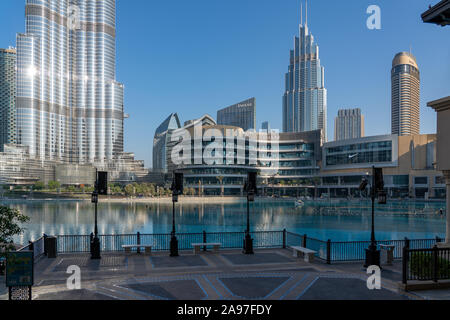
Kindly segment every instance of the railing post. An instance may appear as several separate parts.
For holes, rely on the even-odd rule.
[[[93,237],[94,237],[92,232],[89,237],[90,255],[91,254],[92,256],[93,248],[92,250]]]
[[[286,229],[283,229],[283,249],[286,249],[286,236],[287,234]]]
[[[206,231],[203,231],[203,243],[207,243],[207,236]],[[204,253],[205,252],[207,251],[207,247],[205,245],[203,248]]]
[[[327,264],[331,264],[331,242],[330,238],[327,242],[327,255],[326,260],[327,258]]]
[[[407,240],[405,237],[405,246],[403,247],[402,262],[402,283],[405,285],[407,285],[408,275],[408,267],[409,253],[409,249],[407,245],[406,246]]]
[[[434,282],[438,282],[439,276],[439,263],[438,254],[439,250],[437,246],[435,245],[433,248],[433,255],[432,253],[433,261],[433,280]]]
[[[43,236],[44,240],[44,255],[47,256],[47,236],[44,232]]]
[[[141,244],[140,232],[137,232],[137,245],[138,245],[137,249],[137,253],[140,254],[140,249],[139,245]]]
[[[406,236],[405,238],[405,247],[409,249],[410,247],[410,241]]]
[[[307,236],[305,233],[303,236],[303,242],[302,247],[306,248],[307,242]]]

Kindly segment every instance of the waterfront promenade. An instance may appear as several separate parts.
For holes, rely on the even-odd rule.
[[[382,273],[382,290],[369,290],[366,285],[367,276],[361,262],[328,265],[318,259],[310,264],[292,257],[291,249],[262,249],[256,251],[256,255],[244,255],[238,250],[222,250],[218,255],[209,252],[194,256],[190,251],[183,251],[179,258],[169,258],[167,252],[156,253],[151,256],[117,254],[103,254],[100,261],[90,260],[89,254],[68,254],[60,255],[55,259],[42,258],[35,266],[35,285],[33,289],[33,299],[38,300],[206,300],[335,300],[399,300],[450,299],[450,290],[406,293],[398,291],[398,284],[401,279],[401,262],[396,262],[392,267],[384,267]],[[81,269],[81,290],[67,290],[66,281],[69,276],[66,272],[70,265],[78,265]],[[0,299],[7,299],[3,277],[0,281]]]

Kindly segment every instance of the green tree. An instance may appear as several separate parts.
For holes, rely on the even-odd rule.
[[[14,249],[13,242],[13,237],[20,234],[25,230],[20,225],[27,222],[31,219],[30,218],[20,213],[20,211],[16,209],[12,209],[4,206],[0,206],[0,256],[4,255],[7,252]]]
[[[61,185],[60,186],[60,182],[56,181],[49,181],[48,186],[49,190],[55,190],[59,189]]]
[[[39,181],[35,183],[33,187],[34,190],[43,190],[45,188],[45,184],[43,182]]]
[[[124,190],[126,195],[129,196],[133,196],[137,193],[136,192],[134,185],[130,184],[126,185]]]

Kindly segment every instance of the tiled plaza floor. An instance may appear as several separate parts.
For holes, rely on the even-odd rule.
[[[398,292],[398,284],[401,278],[400,263],[382,270],[382,290],[368,290],[366,283],[368,277],[360,262],[327,265],[321,261],[310,263],[294,258],[290,250],[276,249],[256,250],[255,255],[244,255],[238,250],[224,250],[217,254],[208,252],[195,256],[190,252],[180,252],[180,257],[174,258],[169,257],[167,252],[150,255],[103,254],[101,260],[93,262],[87,254],[60,255],[55,259],[43,259],[36,264],[35,273],[35,285],[33,289],[33,298],[39,300],[168,300],[176,299],[191,300],[253,300],[394,300],[417,299],[450,299],[449,291],[417,293]],[[69,276],[66,269],[73,264],[81,268],[81,290],[68,290],[66,282]],[[0,299],[7,299],[6,291],[4,287],[4,279],[0,278]]]

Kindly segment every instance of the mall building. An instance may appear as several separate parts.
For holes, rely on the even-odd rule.
[[[321,184],[318,188],[318,196],[327,195],[331,197],[358,197],[360,193],[358,188],[362,179],[372,174],[372,166],[383,168],[385,187],[390,198],[417,198],[421,199],[440,198],[445,198],[445,183],[442,173],[435,169],[436,157],[436,134],[431,134],[405,136],[391,135],[375,136],[325,143],[322,149]]]
[[[154,154],[154,158],[166,159],[168,171],[178,170],[184,173],[185,183],[185,189],[193,192],[197,195],[207,195],[242,196],[244,192],[244,186],[249,170],[257,170],[259,174],[259,183],[260,193],[265,195],[296,196],[312,194],[320,172],[321,152],[321,147],[324,138],[321,130],[297,133],[281,133],[266,130],[262,132],[246,131],[239,127],[224,125],[218,125],[212,117],[207,114],[198,119],[186,122],[184,126],[170,131],[171,141],[166,141],[166,146],[163,155]],[[179,164],[172,157],[179,154],[175,148],[180,147],[183,143],[180,138],[186,131],[192,139],[189,143],[189,151],[190,161]],[[214,159],[213,163],[205,158],[212,143],[218,141],[216,136],[223,137],[223,147],[212,152]],[[226,136],[230,131],[234,133],[231,138]],[[154,152],[161,152],[161,148],[154,148]],[[209,136],[210,132],[215,133],[214,139]]]

